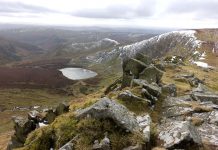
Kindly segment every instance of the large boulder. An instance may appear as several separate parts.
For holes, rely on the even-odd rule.
[[[155,82],[155,83],[159,84],[163,75],[163,71],[159,70],[159,69],[152,65],[150,65],[150,66],[144,69],[139,75],[139,79],[143,79],[147,81],[149,83]]]
[[[150,94],[147,90],[143,88],[141,92],[141,95],[142,97],[147,99],[150,100],[151,105],[154,105],[158,99],[156,99],[158,98]]]
[[[124,106],[120,104],[113,100],[107,99],[109,98],[104,97],[97,102],[91,106],[87,108],[77,111],[76,116],[79,119],[86,118],[84,117],[90,116],[93,118],[100,119],[104,119],[109,118],[113,120],[116,124],[125,129],[131,132],[139,131],[140,128],[134,115],[128,111],[128,109]]]
[[[56,113],[52,110],[54,109],[49,109],[46,114],[45,117],[46,122],[50,123],[49,124],[53,122],[55,119],[56,117]]]
[[[144,83],[143,86],[143,88],[147,90],[150,94],[156,97],[159,97],[160,96],[162,92],[160,87],[156,84],[155,83],[149,84]]]
[[[184,149],[197,148],[201,147],[202,143],[201,137],[200,136],[196,128],[188,121],[171,121],[173,122],[168,122],[161,126],[159,135],[158,136],[158,137],[162,143],[163,142],[162,146],[168,149]]]
[[[20,117],[14,117],[13,119],[15,132],[13,136],[12,136],[10,141],[7,147],[7,150],[13,150],[11,149],[22,147],[25,142],[26,139],[28,134],[32,131],[35,130],[36,126],[35,122],[26,118]]]
[[[79,119],[85,118],[86,117],[90,117],[98,119],[107,119],[105,118],[111,119],[119,126],[129,132],[134,133],[141,134],[143,139],[144,139],[145,143],[148,143],[150,139],[150,125],[151,121],[150,117],[146,115],[146,116],[137,117],[124,106],[120,104],[113,100],[111,100],[105,97],[105,98],[100,99],[100,100],[91,106],[87,108],[80,110],[79,109],[76,113],[76,117]]]
[[[140,72],[141,73],[147,66],[146,64],[136,59],[132,58],[130,59],[129,59],[123,62],[123,72],[125,72],[136,77],[137,79],[138,77]]]
[[[64,103],[61,103],[56,107],[55,112],[55,113],[57,116],[60,115],[69,111],[69,105],[68,105]]]
[[[15,135],[20,142],[24,143],[28,134],[36,128],[36,124],[32,121],[27,119],[27,118],[20,117],[16,117],[14,118],[13,119],[14,123]]]
[[[150,65],[152,63],[152,59],[151,58],[147,56],[142,54],[143,53],[138,53],[135,55],[135,59],[136,59],[142,62],[147,65]]]

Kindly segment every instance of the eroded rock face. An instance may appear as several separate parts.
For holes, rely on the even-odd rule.
[[[188,121],[174,121],[172,122],[168,122],[165,124],[160,128],[160,132],[158,136],[158,137],[163,143],[162,147],[163,146],[168,149],[185,149],[193,147],[193,148],[200,147],[202,144],[201,138],[196,128]]]

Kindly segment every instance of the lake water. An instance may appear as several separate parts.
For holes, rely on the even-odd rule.
[[[69,79],[74,80],[78,80],[91,78],[97,76],[97,73],[90,70],[85,69],[81,68],[65,68],[58,70],[61,71],[63,75]]]

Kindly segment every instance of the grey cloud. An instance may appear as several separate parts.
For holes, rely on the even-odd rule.
[[[47,8],[36,6],[29,5],[17,2],[0,2],[0,12],[1,14],[6,13],[4,14],[17,13],[37,13],[50,12],[54,12],[54,11]]]
[[[218,18],[217,9],[218,11],[218,1],[216,0],[190,0],[176,1],[174,0],[169,6],[166,11],[166,13],[176,13],[180,14],[185,13],[194,13],[196,16],[196,18],[200,18],[199,19],[203,17],[214,18]]]
[[[141,2],[138,7],[134,8],[132,6],[124,5],[113,5],[106,7],[108,8],[96,9],[88,9],[79,11],[72,13],[73,16],[89,18],[94,18],[117,19],[125,19],[137,17],[148,17],[152,16],[155,11],[155,4],[156,0],[141,0]]]

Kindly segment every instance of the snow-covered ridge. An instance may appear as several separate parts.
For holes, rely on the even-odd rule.
[[[196,31],[192,30],[185,30],[183,31],[174,31],[162,34],[146,40],[122,47],[120,47],[111,51],[107,52],[100,52],[98,53],[94,56],[88,57],[88,59],[99,63],[100,62],[110,60],[114,58],[114,57],[118,57],[122,59],[128,57],[134,57],[135,54],[139,52],[143,53],[152,57],[160,57],[167,53],[169,51],[173,51],[174,49],[175,56],[178,52],[183,54],[180,55],[188,55],[192,53],[194,51],[201,46],[201,41],[197,40],[197,38],[195,35]],[[182,51],[183,49],[187,50],[183,53]],[[178,49],[181,48],[182,50]]]
[[[176,40],[178,42],[184,43],[184,46],[188,46],[190,45],[192,49],[200,48],[201,44],[201,41],[199,40],[197,40],[197,38],[195,35],[196,31],[192,30],[186,30],[182,31],[174,31],[159,35],[154,37],[147,40],[142,41],[137,43],[125,46],[122,48],[123,54],[121,52],[121,55],[119,56],[123,57],[122,55],[124,54],[124,58],[127,53],[129,57],[133,56],[138,52],[142,51],[142,49],[150,44],[156,44],[160,42],[162,41],[160,40],[166,40],[164,39],[172,38],[170,42],[175,42],[172,40]]]

